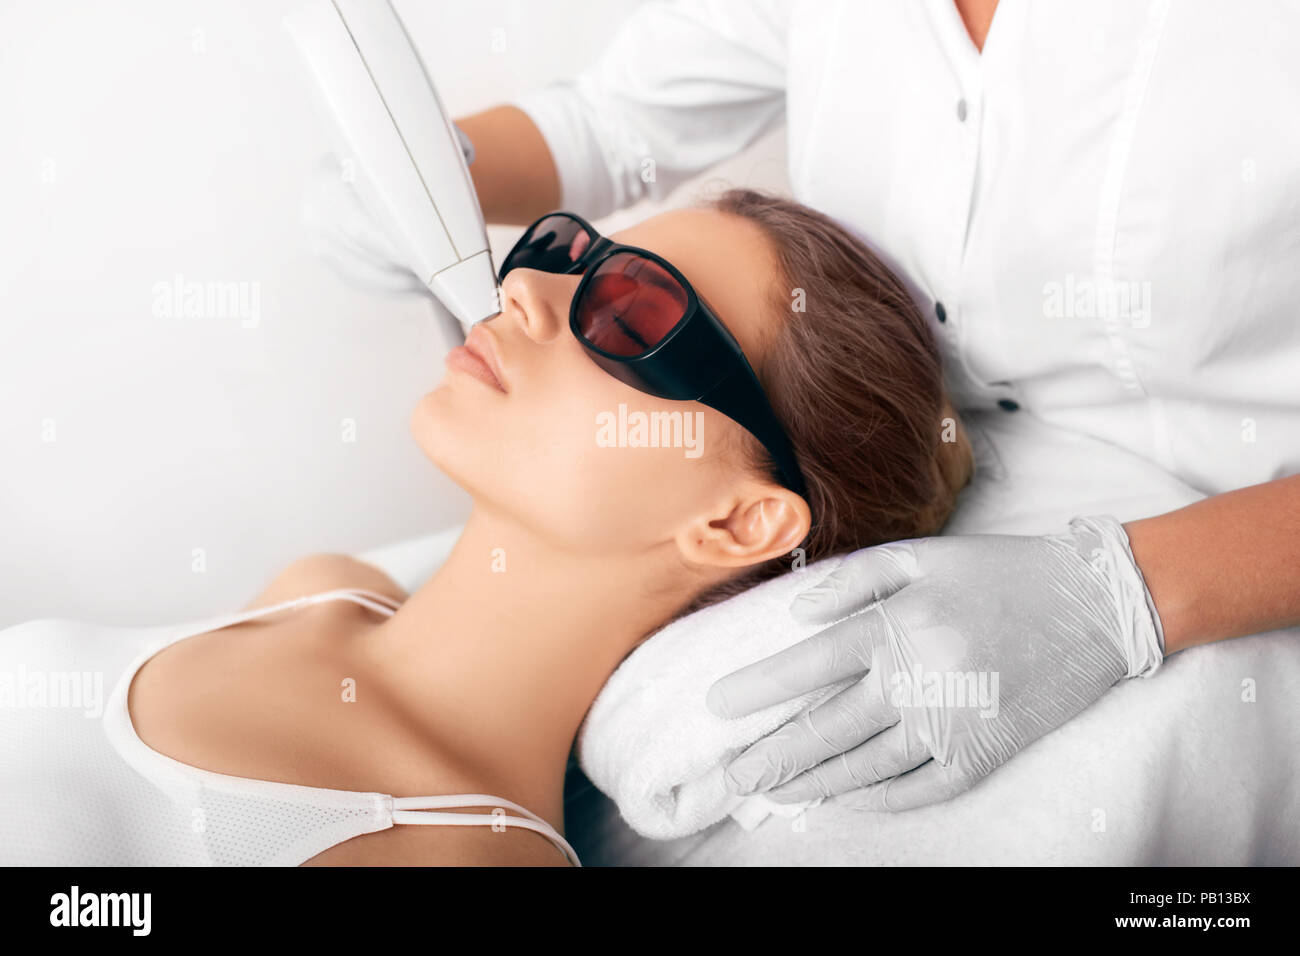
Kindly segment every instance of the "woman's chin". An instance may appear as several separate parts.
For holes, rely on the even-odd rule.
[[[441,468],[442,464],[439,460],[445,452],[452,430],[450,426],[456,417],[445,389],[440,385],[420,399],[412,411],[408,427],[416,442],[429,458]]]
[[[467,492],[472,492],[465,473],[473,456],[475,437],[474,427],[467,427],[468,416],[465,409],[458,409],[449,390],[440,385],[421,399],[414,408],[410,420],[410,431],[416,443],[431,463]]]
[[[481,417],[481,413],[473,407],[472,395],[466,395],[464,389],[459,387],[462,383],[447,375],[418,401],[412,412],[411,429],[418,437],[421,431],[429,429],[444,430],[460,421]]]

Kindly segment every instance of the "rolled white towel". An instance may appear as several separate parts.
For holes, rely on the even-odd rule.
[[[844,557],[838,556],[806,566],[674,622],[649,638],[624,660],[600,692],[580,729],[577,745],[579,765],[594,784],[614,800],[627,824],[644,837],[668,840],[700,831],[730,815],[749,830],[773,812],[788,816],[815,804],[778,805],[761,796],[739,797],[726,791],[723,774],[727,761],[794,716],[851,684],[849,680],[738,719],[717,718],[705,706],[707,691],[717,679],[790,646],[826,627],[796,623],[787,610],[795,596],[833,571]]]

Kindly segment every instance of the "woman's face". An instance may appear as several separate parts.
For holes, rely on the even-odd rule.
[[[739,449],[743,428],[700,402],[673,402],[649,396],[615,379],[594,363],[569,329],[569,309],[580,278],[518,268],[508,274],[501,287],[502,312],[475,327],[467,344],[479,352],[492,351],[504,389],[452,360],[440,384],[419,402],[410,421],[414,436],[431,460],[474,497],[476,506],[503,515],[564,548],[591,553],[645,549],[672,539],[703,514],[725,515],[745,495],[761,489],[784,490],[748,470]],[[719,315],[755,367],[761,363],[764,344],[777,331],[769,284],[776,273],[774,255],[759,227],[741,218],[714,210],[693,208],[663,213],[610,237],[657,253],[675,265]],[[652,430],[660,447],[650,447]]]

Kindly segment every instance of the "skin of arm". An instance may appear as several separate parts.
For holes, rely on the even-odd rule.
[[[554,160],[541,133],[526,113],[514,106],[499,106],[455,121],[474,146],[475,156],[470,172],[486,220],[490,223],[526,225],[560,205],[560,183]]]
[[[1214,496],[1166,514],[1125,524],[1132,552],[1157,608],[1164,630],[1166,655],[1204,643],[1300,625],[1300,474]]]

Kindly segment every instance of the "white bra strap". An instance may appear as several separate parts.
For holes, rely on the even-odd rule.
[[[569,843],[545,820],[518,804],[495,796],[483,794],[452,794],[448,795],[409,797],[393,797],[393,824],[472,826],[509,826],[531,830],[545,836],[577,867],[581,866],[577,853]],[[428,812],[432,811],[475,807],[509,808],[523,815],[524,819],[503,814],[473,814]]]
[[[237,612],[223,618],[218,627],[224,627],[284,610],[288,610],[336,599],[348,600],[372,610],[390,616],[400,608],[401,602],[373,591],[357,588],[345,588],[332,590],[304,596],[265,606]]]
[[[324,592],[297,600],[307,603],[318,603],[325,600],[336,598],[348,600],[383,614],[390,616],[400,608],[402,602],[387,596],[371,590],[358,588],[348,588]]]

